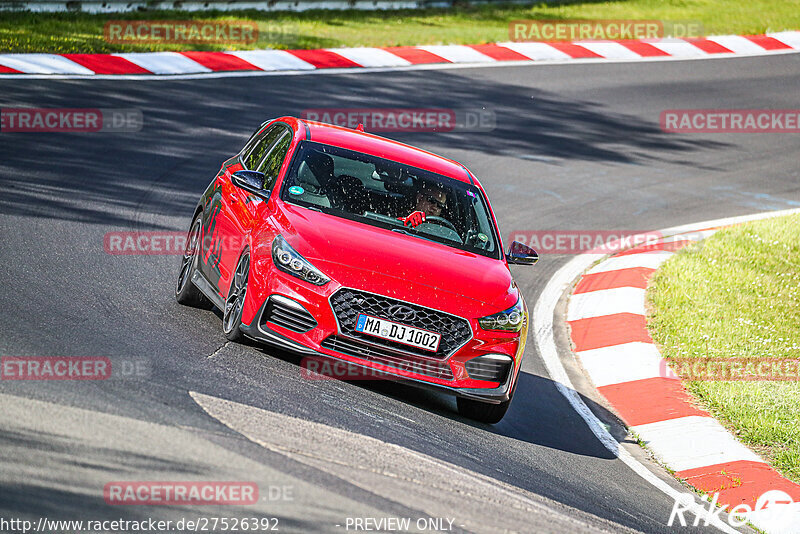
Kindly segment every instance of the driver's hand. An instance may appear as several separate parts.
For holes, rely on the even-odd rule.
[[[406,217],[400,217],[396,219],[404,223],[404,226],[412,226],[410,227],[415,228],[420,224],[426,220],[426,216],[424,212],[419,210],[413,212]]]

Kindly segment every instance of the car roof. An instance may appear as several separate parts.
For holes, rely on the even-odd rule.
[[[473,183],[473,177],[462,164],[421,149],[369,133],[320,122],[294,119],[307,126],[311,141],[332,145],[372,155],[437,173],[467,183]]]

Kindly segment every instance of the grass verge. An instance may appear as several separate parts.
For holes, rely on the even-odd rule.
[[[750,223],[721,231],[704,241],[682,251],[665,263],[652,278],[647,292],[650,309],[648,324],[651,335],[674,368],[678,369],[688,361],[711,358],[768,358],[792,360],[800,359],[800,214]],[[800,483],[800,381],[685,381],[690,392],[743,442],[759,453],[787,478]]]
[[[584,0],[527,6],[515,5],[494,5],[462,6],[450,9],[399,10],[371,12],[358,10],[289,12],[266,13],[257,11],[209,12],[151,11],[94,15],[78,12],[49,14],[22,12],[0,12],[0,52],[97,53],[136,51],[230,50],[266,48],[283,49],[305,49],[335,47],[385,46],[440,44],[477,44],[509,40],[509,21],[524,19],[622,19],[702,22],[705,34],[756,34],[800,28],[800,0],[646,0],[588,1]],[[104,23],[110,20],[202,20],[221,21],[244,20],[257,22],[260,38],[253,44],[115,44],[107,42],[103,36]]]

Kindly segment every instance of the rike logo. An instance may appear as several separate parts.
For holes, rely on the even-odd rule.
[[[676,520],[683,527],[689,526],[686,515],[695,516],[690,526],[699,527],[703,521],[703,526],[708,526],[713,523],[722,521],[721,516],[724,512],[728,513],[727,523],[734,528],[742,527],[755,518],[769,515],[769,523],[774,525],[791,524],[793,515],[800,514],[799,503],[795,503],[790,495],[780,490],[772,490],[760,495],[753,508],[748,504],[739,504],[729,509],[729,504],[719,505],[719,493],[715,493],[711,498],[703,495],[702,499],[708,503],[706,508],[695,505],[694,498],[691,494],[682,494],[675,502],[667,526],[672,527]]]

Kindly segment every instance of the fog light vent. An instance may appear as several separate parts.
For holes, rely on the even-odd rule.
[[[489,354],[471,359],[465,363],[465,368],[470,378],[475,380],[479,380],[503,383],[507,377],[512,365],[512,360],[508,355],[493,354]]]
[[[262,324],[271,323],[282,327],[292,331],[302,333],[310,330],[317,326],[317,323],[313,316],[299,303],[291,299],[278,295],[271,295],[269,299],[262,318]]]

